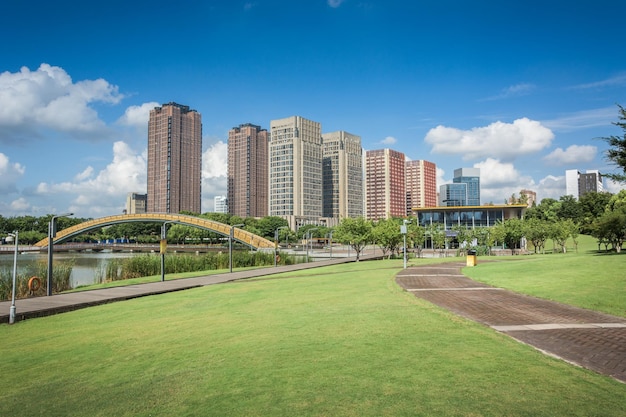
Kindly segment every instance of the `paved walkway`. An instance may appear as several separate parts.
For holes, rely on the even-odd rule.
[[[449,263],[407,268],[399,273],[396,280],[403,288],[417,296],[449,310],[459,315],[484,324],[506,334],[543,352],[569,362],[615,378],[622,382],[626,382],[626,319],[519,294],[474,281],[461,274],[461,269],[466,263]]]
[[[168,280],[156,282],[60,294],[16,300],[16,321],[62,313],[92,306],[141,297],[193,288],[280,273],[300,270],[356,261],[354,257],[350,258],[343,257],[285,266],[270,267],[191,278]],[[0,302],[0,323],[9,323],[10,301]],[[378,259],[381,255],[362,255],[361,260]]]

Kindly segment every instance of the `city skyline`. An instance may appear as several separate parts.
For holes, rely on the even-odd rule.
[[[438,186],[452,182],[454,168],[480,168],[481,202],[498,204],[524,189],[536,190],[538,200],[566,195],[566,170],[611,172],[615,169],[602,156],[607,144],[595,138],[619,134],[617,104],[626,104],[626,59],[621,52],[621,18],[626,10],[624,2],[602,0],[593,2],[529,1],[515,6],[493,1],[470,3],[462,1],[420,2],[369,0],[322,0],[297,3],[275,0],[196,2],[173,7],[160,0],[77,5],[71,1],[12,3],[5,4],[0,32],[6,40],[0,47],[0,215],[11,216],[72,212],[81,218],[123,213],[128,192],[146,193],[148,111],[169,102],[185,103],[203,115],[202,184],[202,212],[212,211],[215,195],[227,195],[227,131],[245,122],[268,128],[270,121],[296,114],[321,124],[321,134],[344,130],[360,137],[364,151],[388,148],[404,153],[410,159],[436,163]],[[607,183],[605,189],[613,193],[626,186]]]

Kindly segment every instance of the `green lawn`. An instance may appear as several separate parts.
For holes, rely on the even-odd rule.
[[[581,236],[578,253],[571,247],[566,254],[557,253],[542,255],[479,258],[479,266],[471,268],[466,268],[462,271],[471,278],[488,284],[539,297],[619,316],[626,317],[626,251],[622,253],[598,253],[596,240],[588,236]],[[486,260],[507,262],[484,262]]]
[[[452,416],[626,416],[626,385],[547,356],[486,327],[455,316],[405,292],[395,284],[394,276],[402,267],[401,259],[340,265],[282,274],[246,282],[224,284],[120,302],[0,327],[0,373],[3,382],[0,394],[0,416]],[[413,264],[428,261],[412,260]]]

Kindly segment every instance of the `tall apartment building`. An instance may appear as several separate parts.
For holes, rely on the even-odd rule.
[[[571,195],[575,198],[578,199],[585,194],[589,192],[600,192],[604,191],[603,180],[599,170],[587,170],[586,173],[582,173],[575,169],[573,170],[566,170],[566,195]]]
[[[268,215],[268,131],[259,126],[248,123],[234,128],[229,131],[228,146],[228,213],[242,217],[264,217]]]
[[[182,211],[187,211],[197,213],[201,213],[201,180],[202,134],[201,115],[187,106],[171,102],[150,111],[148,131],[148,156],[147,167],[148,171],[147,188],[148,192],[147,207],[147,212],[170,213],[178,213]]]
[[[365,186],[366,194],[365,198],[366,218],[371,220],[386,219],[392,217],[406,217],[406,211],[405,162],[405,154],[388,148],[379,150],[367,151],[365,157]]]
[[[470,206],[480,206],[480,168],[460,168],[454,170],[453,183],[460,184],[462,183],[467,184],[467,200],[465,205]]]
[[[146,213],[147,205],[147,194],[144,194],[131,192],[127,194],[126,207],[126,214],[141,214]]]
[[[355,218],[363,216],[363,181],[361,137],[342,131],[322,134],[323,144],[323,217],[339,219],[347,217]]]
[[[218,213],[228,213],[228,200],[226,196],[220,195],[222,196],[215,196],[214,199],[214,208],[213,212]]]
[[[269,157],[269,215],[281,217],[287,219],[291,228],[295,230],[301,225],[309,223],[317,223],[323,214],[322,205],[322,147],[321,124],[298,116],[293,116],[284,119],[272,120],[270,124]]]
[[[413,213],[412,209],[416,208],[433,207],[437,206],[436,166],[433,162],[422,160],[405,161],[406,200],[406,215],[410,217]]]

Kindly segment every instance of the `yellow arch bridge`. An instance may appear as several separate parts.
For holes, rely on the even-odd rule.
[[[149,214],[133,214],[109,216],[90,220],[59,231],[53,239],[54,244],[63,242],[71,238],[93,230],[112,225],[117,224],[133,222],[156,223],[171,223],[194,227],[213,232],[226,236],[230,236],[231,226],[226,224],[202,218],[178,214],[147,213]],[[274,248],[274,242],[239,228],[233,228],[233,239],[258,250]],[[48,247],[48,238],[45,238],[35,244],[36,247]]]

